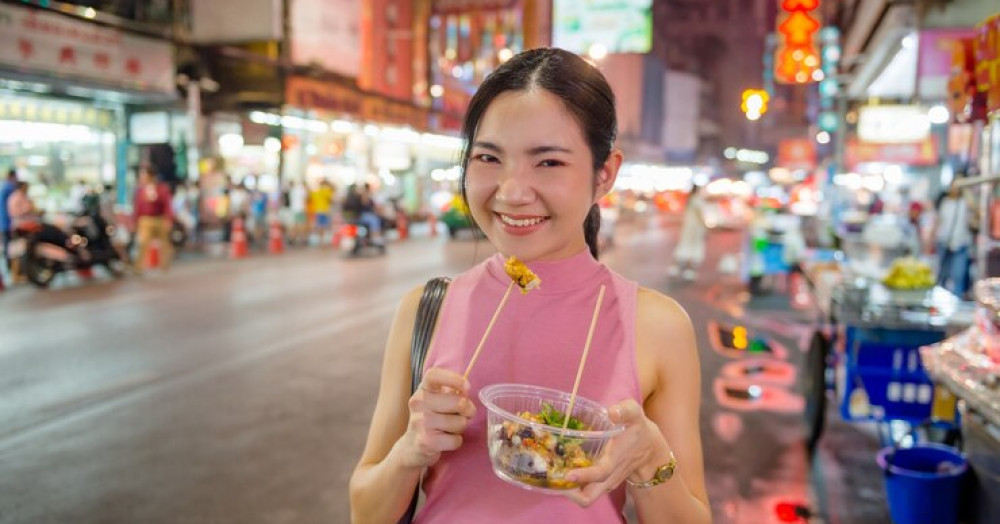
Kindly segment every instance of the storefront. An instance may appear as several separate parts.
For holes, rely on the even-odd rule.
[[[175,98],[173,52],[171,44],[41,10],[3,4],[0,8],[0,170],[14,169],[31,184],[31,193],[37,205],[53,211],[72,206],[67,200],[72,185],[80,181],[90,187],[115,186],[119,202],[126,202],[129,159],[129,135],[126,115],[131,110],[168,103]]]

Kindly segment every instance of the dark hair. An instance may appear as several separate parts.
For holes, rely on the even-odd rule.
[[[537,48],[519,53],[488,76],[471,99],[463,124],[462,132],[464,143],[461,159],[462,172],[460,184],[463,199],[467,205],[466,178],[472,145],[480,123],[489,105],[503,92],[542,89],[558,97],[580,126],[592,156],[592,165],[595,177],[609,156],[616,138],[617,128],[614,94],[601,72],[578,55],[558,48]],[[598,234],[600,226],[600,208],[595,204],[591,208],[583,224],[585,239],[594,257],[598,256]]]

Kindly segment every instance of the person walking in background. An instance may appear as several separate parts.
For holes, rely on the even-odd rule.
[[[368,231],[373,245],[380,246],[384,244],[382,233],[382,227],[381,218],[377,211],[377,207],[370,183],[365,183],[359,194],[358,215],[358,220]]]
[[[969,211],[967,202],[963,198],[961,189],[953,184],[938,204],[935,232],[935,248],[939,256],[938,285],[944,286],[957,296],[963,297],[966,291],[967,276],[970,263],[970,252],[973,242],[973,236],[969,226]]]
[[[290,242],[294,244],[302,244],[307,243],[309,230],[307,211],[308,192],[303,184],[298,181],[293,181],[289,189],[288,194],[289,210],[291,214],[291,221]]]
[[[704,213],[705,203],[700,190],[700,186],[694,185],[687,200],[682,220],[682,225],[677,246],[674,253],[674,264],[669,270],[669,275],[675,277],[679,275],[687,281],[692,281],[696,279],[698,270],[704,260],[706,245],[707,227],[704,220]]]
[[[322,180],[317,188],[312,191],[309,195],[310,205],[314,216],[313,231],[318,237],[318,244],[323,245],[326,241],[326,233],[331,231],[332,223],[332,210],[335,194],[333,186],[326,180]]]
[[[157,180],[150,166],[142,164],[139,168],[134,201],[134,219],[136,231],[137,257],[133,265],[137,274],[141,274],[144,268],[151,242],[157,240],[160,253],[160,264],[164,271],[169,271],[174,253],[170,237],[173,217],[172,210],[172,199],[168,186]]]
[[[16,171],[12,168],[7,173],[6,178],[0,188],[0,235],[2,235],[2,241],[4,256],[9,267],[8,247],[11,239],[13,229],[10,216],[8,210],[8,201],[17,188],[18,181]]]

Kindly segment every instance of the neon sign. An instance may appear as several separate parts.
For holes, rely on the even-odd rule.
[[[775,80],[782,83],[801,84],[820,80],[824,77],[820,71],[821,62],[820,55],[815,44],[815,36],[822,27],[818,10],[821,0],[779,0],[779,13],[776,23],[778,40],[776,49],[775,68]]]

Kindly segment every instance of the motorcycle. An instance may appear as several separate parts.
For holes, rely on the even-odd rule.
[[[11,243],[11,258],[21,258],[21,270],[30,282],[41,289],[47,287],[58,273],[73,270],[87,270],[99,265],[105,267],[111,275],[117,278],[124,276],[127,266],[124,257],[113,241],[116,235],[116,226],[110,223],[98,212],[88,212],[76,216],[65,230],[53,225],[38,221],[17,229]]]

